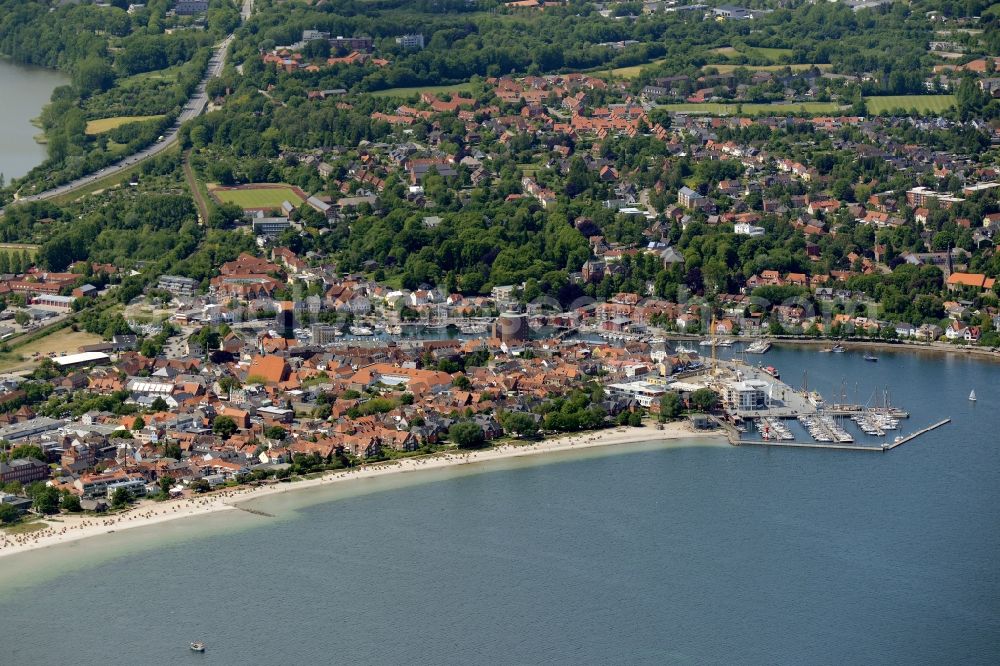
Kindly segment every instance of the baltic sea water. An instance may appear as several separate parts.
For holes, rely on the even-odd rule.
[[[886,454],[719,446],[629,447],[622,455],[579,455],[430,474],[395,484],[379,482],[331,497],[290,494],[260,501],[276,518],[224,514],[151,528],[147,537],[123,534],[34,557],[45,575],[0,580],[0,611],[4,618],[5,663],[419,664],[638,663],[841,664],[1000,663],[1000,365],[959,357],[882,352],[878,363],[864,363],[860,352],[837,355],[777,347],[760,361],[777,366],[792,385],[807,369],[809,386],[831,397],[845,389],[865,402],[889,388],[894,403],[911,411],[908,430],[951,416],[953,423]],[[204,656],[188,652],[192,639],[208,643]],[[974,387],[979,402],[966,400]]]

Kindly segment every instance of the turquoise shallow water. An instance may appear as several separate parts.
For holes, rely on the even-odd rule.
[[[955,423],[887,454],[721,447],[633,447],[623,455],[566,457],[545,466],[520,463],[428,476],[425,480],[338,491],[342,497],[283,496],[260,502],[278,519],[223,515],[162,528],[138,541],[134,535],[36,556],[44,574],[0,578],[0,607],[4,620],[5,663],[397,663],[415,664],[478,663],[996,663],[1000,658],[1000,524],[995,513],[1000,491],[999,366],[952,358],[883,354],[878,364],[865,364],[860,357],[778,349],[764,358],[791,379],[808,364],[810,386],[833,394],[846,376],[862,393],[890,383],[894,401],[912,410],[914,428],[950,415]],[[205,655],[189,654],[186,643],[199,638],[209,643]],[[965,398],[973,386],[981,398],[973,407]],[[24,564],[0,561],[0,570]]]

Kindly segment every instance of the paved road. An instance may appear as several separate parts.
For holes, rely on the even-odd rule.
[[[180,127],[183,123],[202,114],[208,103],[208,97],[205,91],[208,81],[220,75],[225,64],[228,47],[234,36],[230,34],[214,48],[203,78],[171,127],[164,133],[163,137],[146,148],[96,172],[52,189],[33,195],[17,198],[17,201],[36,201],[48,199],[63,195],[107,177],[119,173],[132,166],[164,151],[170,147],[177,141]],[[253,0],[245,0],[241,9],[241,17],[244,22],[250,16]],[[5,211],[0,208],[0,216]]]

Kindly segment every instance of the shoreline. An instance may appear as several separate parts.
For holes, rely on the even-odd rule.
[[[828,348],[838,343],[849,350],[868,350],[892,352],[901,352],[963,356],[1000,363],[1000,352],[995,352],[986,347],[978,347],[971,345],[954,345],[947,343],[894,342],[881,340],[820,339],[776,338],[768,338],[775,345]]]
[[[166,501],[142,500],[133,508],[120,514],[106,515],[59,514],[51,520],[41,519],[48,526],[42,530],[20,534],[0,533],[0,558],[73,543],[82,540],[130,529],[150,526],[180,519],[234,510],[247,510],[239,504],[268,496],[395,474],[440,469],[461,465],[579,450],[584,450],[647,442],[664,442],[689,439],[715,439],[725,443],[725,434],[718,431],[695,431],[684,421],[664,424],[663,431],[649,425],[638,428],[619,427],[551,438],[534,443],[506,444],[493,448],[462,452],[452,451],[371,464],[353,468],[325,472],[320,477],[285,483],[277,482],[262,486],[241,486],[199,495]]]
[[[988,347],[981,347],[974,345],[958,345],[941,342],[921,342],[910,340],[895,340],[850,339],[770,336],[766,335],[756,336],[727,336],[719,335],[719,339],[731,340],[735,343],[750,344],[757,341],[766,340],[776,346],[829,348],[838,343],[849,350],[866,350],[903,352],[974,357],[978,360],[1000,362],[1000,350],[994,352]],[[671,333],[667,333],[662,336],[669,341],[699,341],[711,336]]]

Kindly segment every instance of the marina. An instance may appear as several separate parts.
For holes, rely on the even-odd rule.
[[[949,422],[947,418],[922,429],[906,433],[902,422],[911,416],[908,411],[890,403],[888,388],[875,392],[866,405],[846,403],[843,387],[838,401],[827,401],[821,393],[807,387],[808,373],[803,372],[803,388],[797,389],[780,379],[780,372],[773,366],[753,366],[739,359],[726,360],[707,359],[700,369],[685,376],[677,388],[684,390],[702,386],[711,388],[721,396],[725,418],[722,422],[734,446],[750,445],[795,447],[882,452],[891,450]]]

